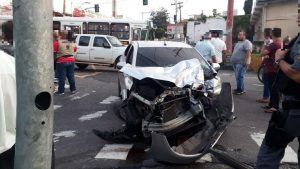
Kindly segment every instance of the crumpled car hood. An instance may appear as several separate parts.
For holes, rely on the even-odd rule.
[[[145,78],[149,78],[166,81],[173,83],[178,87],[182,88],[183,87],[187,85],[199,85],[204,84],[204,72],[200,62],[198,59],[190,59],[192,60],[188,60],[182,61],[171,67],[135,67],[129,64],[126,64],[120,71],[131,77],[141,80]]]

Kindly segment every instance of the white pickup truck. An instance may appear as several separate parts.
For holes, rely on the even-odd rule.
[[[79,69],[84,69],[90,64],[108,64],[113,66],[117,63],[120,56],[123,55],[126,48],[116,37],[106,35],[86,34],[78,34],[75,41],[77,45],[77,52],[75,55],[76,65],[77,65]]]

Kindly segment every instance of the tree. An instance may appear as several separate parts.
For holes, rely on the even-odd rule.
[[[219,13],[218,13],[217,9],[213,9],[212,12],[212,16],[210,17],[217,17],[222,15]]]
[[[160,8],[160,9],[156,11],[152,11],[151,14],[151,19],[153,23],[157,28],[156,33],[157,38],[162,38],[164,36],[164,32],[168,31],[167,30],[168,20],[169,19],[168,15],[168,11],[164,8]]]
[[[208,17],[204,14],[202,12],[201,15],[199,17],[198,16],[196,20],[203,23],[206,23]]]
[[[239,31],[244,30],[242,31],[246,31],[247,37],[247,39],[252,40],[253,36],[253,32],[252,28],[253,29],[250,25],[250,16],[252,15],[241,15],[239,16],[234,16],[234,21],[233,30],[232,35],[233,33],[233,42],[237,42],[238,40],[237,36],[239,32]]]
[[[244,9],[245,14],[248,15],[246,14],[251,14],[252,10],[253,2],[253,0],[245,0],[243,9]]]

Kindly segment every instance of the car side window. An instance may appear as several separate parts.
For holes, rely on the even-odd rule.
[[[132,64],[133,58],[133,52],[134,54],[133,50],[134,52],[134,47],[132,46],[129,50],[126,56],[126,63]]]
[[[103,37],[95,37],[94,40],[93,47],[103,47],[103,44],[106,43],[108,44],[108,41]]]
[[[90,38],[90,36],[81,36],[79,40],[79,44],[77,45],[82,46],[89,46]]]

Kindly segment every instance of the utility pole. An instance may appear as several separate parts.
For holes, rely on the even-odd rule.
[[[115,17],[116,17],[116,0],[112,0],[112,16]]]
[[[66,0],[63,0],[63,15],[67,14],[66,13]]]
[[[170,5],[175,5],[175,15],[174,19],[175,25],[175,36],[177,36],[177,31],[178,33],[177,26],[177,17],[178,9],[178,5],[180,5],[184,2],[179,2],[176,0],[174,1],[176,2]]]
[[[227,35],[226,38],[226,42],[227,50],[228,54],[231,54],[232,52],[232,37],[233,21],[233,12],[234,4],[234,0],[228,0],[227,16],[226,27],[226,31]]]
[[[179,4],[179,8],[178,6],[180,13],[180,24],[182,21],[182,16],[181,13],[182,15],[181,10],[183,6],[182,4],[181,6],[182,2],[181,1],[181,4]]]
[[[52,43],[53,31],[52,1],[46,0],[13,0],[13,21],[14,25],[13,29],[15,44],[15,57],[16,73],[17,95],[17,115],[16,134],[15,157],[15,169],[51,169],[53,122],[53,100],[52,96],[53,88],[53,47]]]

